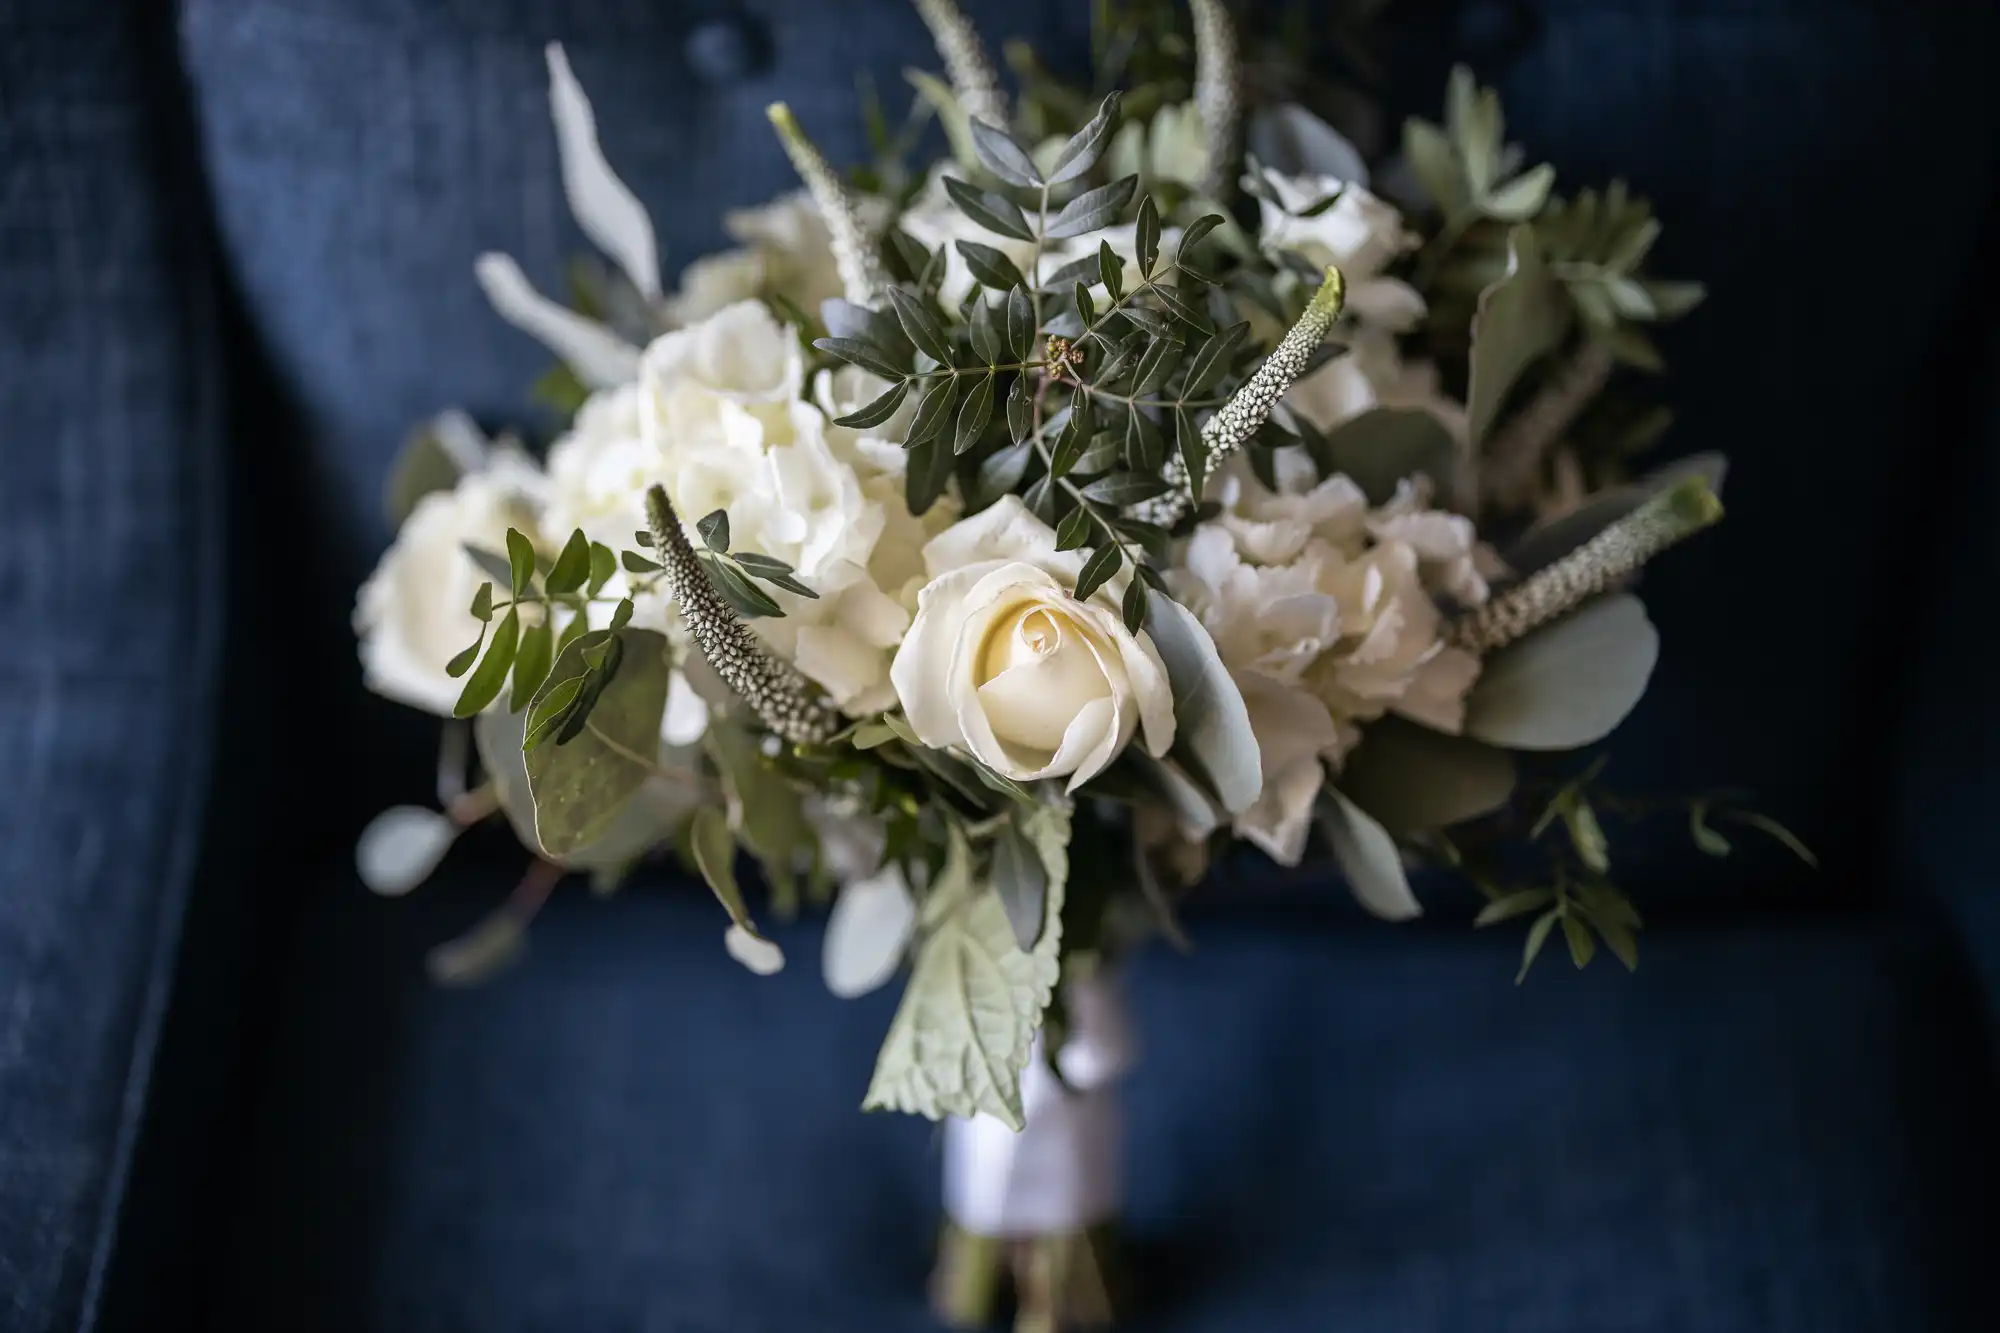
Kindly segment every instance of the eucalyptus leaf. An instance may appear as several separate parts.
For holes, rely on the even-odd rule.
[[[749,913],[735,875],[734,864],[736,845],[726,813],[712,806],[704,806],[695,812],[690,831],[690,847],[697,869],[727,913],[732,923],[754,939],[764,940]]]
[[[1255,803],[1262,791],[1261,754],[1242,695],[1221,661],[1211,637],[1195,615],[1166,596],[1151,598],[1145,629],[1167,670],[1173,695],[1176,724],[1175,750],[1191,758],[1208,780],[1224,809],[1235,816]]]
[[[1058,979],[1064,877],[1051,877],[1045,897],[1043,930],[1033,952],[1022,952],[997,894],[972,885],[969,847],[956,827],[950,832],[946,862],[929,891],[922,916],[927,931],[909,982],[878,1058],[863,1107],[919,1113],[928,1117],[992,1115],[1018,1130],[1026,1124],[1018,1082]]]
[[[1368,724],[1358,747],[1346,758],[1341,774],[1341,790],[1393,834],[1408,835],[1441,829],[1504,809],[1515,788],[1516,766],[1510,753],[1464,737],[1445,735],[1392,715]]]
[[[1600,597],[1488,657],[1467,702],[1465,735],[1516,750],[1566,750],[1593,743],[1613,730],[1642,698],[1658,656],[1659,637],[1636,596],[1620,593]]]
[[[1482,291],[1472,325],[1468,409],[1469,435],[1476,448],[1491,434],[1511,391],[1525,370],[1560,343],[1568,328],[1570,306],[1559,283],[1548,272],[1531,226],[1516,226],[1509,235],[1509,265],[1506,275]]]
[[[1313,453],[1324,470],[1345,474],[1362,490],[1371,505],[1385,505],[1395,496],[1398,482],[1420,474],[1428,477],[1448,496],[1458,447],[1448,429],[1434,414],[1422,408],[1371,408],[1335,427]]]
[[[727,553],[732,542],[727,509],[717,508],[706,515],[697,522],[697,530],[705,546],[711,551],[718,553]]]
[[[1329,788],[1322,794],[1321,822],[1335,858],[1358,902],[1374,915],[1393,922],[1411,919],[1421,914],[1421,907],[1410,888],[1399,849],[1388,831],[1339,790]]]
[[[622,649],[615,674],[598,691],[586,725],[567,741],[542,744],[526,756],[528,785],[534,803],[537,843],[552,857],[563,858],[588,847],[610,827],[655,769],[669,675],[666,638],[652,631],[628,628],[615,632]],[[585,656],[614,637],[611,631],[598,631],[579,637],[561,652],[536,700],[560,684],[590,671]]]
[[[552,620],[546,615],[522,632],[513,670],[513,686],[508,707],[514,712],[525,708],[548,674],[554,654],[554,634]]]

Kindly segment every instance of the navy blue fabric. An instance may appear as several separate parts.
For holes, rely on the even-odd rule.
[[[1995,1100],[1976,1014],[1944,938],[1882,915],[1655,931],[1636,976],[1552,965],[1513,989],[1514,942],[1452,930],[1355,931],[1308,906],[1270,916],[1198,915],[1195,954],[1145,953],[1131,979],[1146,1054],[1130,1085],[1131,1230],[1151,1301],[1134,1330],[1321,1330],[1789,1333],[1991,1329],[2000,1309],[1985,1278],[1996,1191]],[[609,903],[561,894],[539,922],[525,964],[482,990],[439,992],[419,977],[420,952],[505,891],[505,873],[463,871],[414,900],[332,907],[303,920],[285,971],[280,1076],[262,1116],[216,1329],[421,1333],[458,1329],[929,1330],[922,1304],[940,1170],[931,1125],[856,1110],[894,993],[836,1003],[820,987],[815,926],[778,931],[792,964],[775,979],[752,978],[716,948],[723,919],[704,894],[643,887]]]
[[[200,185],[175,133],[185,129],[171,26],[151,5],[0,4],[0,477],[0,851],[0,1330],[66,1328],[95,1305],[165,1000],[214,740],[213,694],[221,623],[222,467],[218,367],[201,241]]]

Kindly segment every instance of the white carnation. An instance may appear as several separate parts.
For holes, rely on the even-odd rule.
[[[1444,592],[1469,605],[1483,601],[1491,558],[1460,516],[1427,509],[1428,493],[1420,484],[1404,485],[1389,505],[1371,511],[1359,489],[1345,476],[1294,479],[1274,494],[1237,466],[1218,479],[1223,513],[1198,528],[1187,543],[1181,568],[1169,576],[1179,597],[1208,629],[1244,697],[1263,754],[1264,790],[1259,802],[1237,819],[1236,830],[1282,863],[1295,863],[1301,854],[1327,762],[1337,766],[1360,738],[1362,724],[1393,711],[1438,730],[1455,733],[1463,724],[1464,700],[1478,672],[1477,658],[1446,643],[1436,593]]]

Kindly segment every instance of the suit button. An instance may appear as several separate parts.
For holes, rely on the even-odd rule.
[[[761,31],[747,18],[732,16],[704,22],[692,29],[685,40],[684,51],[689,65],[696,75],[708,81],[719,83],[740,80],[758,72],[767,57],[767,44]]]

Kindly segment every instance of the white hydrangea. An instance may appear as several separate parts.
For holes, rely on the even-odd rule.
[[[644,353],[638,384],[594,398],[550,455],[550,526],[579,526],[595,539],[621,549],[644,524],[643,491],[658,482],[689,522],[720,508],[729,515],[732,547],[784,559],[819,596],[816,601],[765,585],[787,614],[750,621],[759,638],[825,688],[842,708],[857,715],[893,705],[887,665],[909,624],[924,542],[953,515],[943,503],[922,521],[910,515],[881,439],[831,426],[826,411],[802,398],[803,363],[796,337],[757,302],[745,300],[657,340]],[[875,396],[885,385],[830,377],[816,386],[823,401],[840,406],[851,395]]]
[[[804,310],[816,311],[822,301],[842,295],[842,284],[827,227],[810,195],[801,189],[753,208],[728,211],[724,217],[724,229],[737,246],[690,262],[682,274],[679,291],[670,303],[671,313],[680,324],[696,323],[737,302],[781,294]],[[864,217],[877,221],[883,211],[880,201],[865,197],[859,201]]]
[[[1176,595],[1202,620],[1243,694],[1263,756],[1264,792],[1258,803],[1237,819],[1236,831],[1282,863],[1295,864],[1302,853],[1326,764],[1338,766],[1360,738],[1362,725],[1391,711],[1438,730],[1455,733],[1463,724],[1464,700],[1478,672],[1477,658],[1444,642],[1440,594],[1471,605],[1483,602],[1492,561],[1463,517],[1428,509],[1428,487],[1406,482],[1389,504],[1372,510],[1359,488],[1345,476],[1282,475],[1274,493],[1237,464],[1217,479],[1222,514],[1194,531],[1180,567],[1169,576]]]

